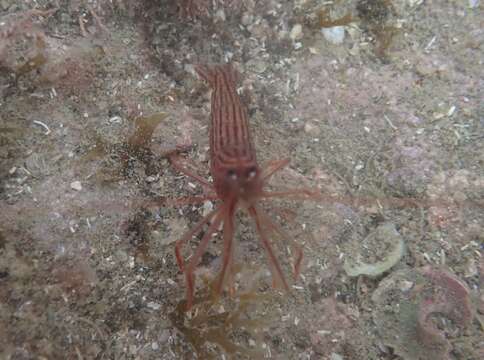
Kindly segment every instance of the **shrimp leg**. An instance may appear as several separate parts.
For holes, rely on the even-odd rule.
[[[296,198],[306,199],[310,198],[317,199],[321,197],[321,195],[317,191],[301,188],[303,189],[293,189],[282,191],[272,191],[274,192],[267,191],[263,191],[260,197],[262,199],[281,197],[288,197],[292,196]]]
[[[275,232],[288,243],[291,244],[296,254],[294,264],[293,263],[294,271],[294,279],[297,279],[299,275],[302,262],[303,258],[303,253],[302,246],[298,244],[292,239],[275,223],[274,223],[266,213],[259,209],[259,215],[264,223],[273,231]]]
[[[213,201],[219,200],[215,194],[213,195],[189,196],[181,197],[173,199],[163,197],[159,197],[149,200],[138,201],[134,201],[133,204],[136,204],[138,207],[143,206],[149,208],[158,208],[162,206],[182,206],[189,205],[202,204],[208,200]]]
[[[200,232],[203,226],[211,220],[216,214],[220,210],[215,209],[198,222],[193,229],[188,232],[181,238],[176,242],[175,248],[175,252],[176,258],[180,271],[184,272],[185,270],[184,262],[183,257],[181,253],[181,249],[184,244],[189,241],[192,237]]]
[[[224,207],[214,211],[207,216],[209,216],[216,212],[214,221],[211,224],[202,238],[194,254],[191,258],[189,263],[185,271],[185,274],[187,286],[187,310],[191,308],[193,304],[193,297],[195,280],[194,275],[194,271],[206,249],[212,236],[217,230],[219,226],[222,221],[224,213]]]
[[[270,163],[266,165],[261,175],[261,179],[265,182],[269,180],[272,175],[278,171],[279,171],[288,165],[290,161],[290,159],[286,158],[284,159],[271,161]]]
[[[181,161],[179,156],[175,155],[169,155],[169,160],[172,166],[180,172],[189,177],[192,178],[197,181],[203,186],[209,189],[213,192],[214,191],[213,184],[212,184],[208,181],[202,177],[187,169],[183,166],[182,161]]]
[[[221,270],[216,288],[216,294],[219,295],[222,291],[227,278],[227,270],[229,270],[229,276],[233,276],[232,270],[233,260],[233,243],[235,231],[234,218],[235,209],[235,204],[229,207],[224,220],[223,237],[224,248],[222,257],[223,261]]]
[[[249,214],[255,221],[257,231],[262,240],[262,244],[266,251],[267,255],[269,259],[270,267],[274,280],[279,280],[282,284],[285,290],[289,292],[289,288],[284,276],[280,265],[272,249],[269,239],[265,230],[262,223],[262,218],[260,218],[259,214],[255,206],[248,207]]]

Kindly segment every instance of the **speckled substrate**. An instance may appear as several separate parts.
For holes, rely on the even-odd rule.
[[[484,357],[479,319],[484,311],[479,276],[482,266],[484,176],[482,6],[469,7],[470,1],[425,1],[407,0],[355,1],[180,1],[186,10],[179,12],[175,1],[27,1],[0,0],[0,359],[193,359],[196,352],[219,359],[233,351],[235,358],[249,358],[256,353],[279,359],[399,359],[373,319],[383,308],[372,300],[376,288],[400,271],[410,274],[423,266],[444,267],[467,285],[477,319],[458,332],[446,316],[431,319],[448,338],[451,359],[476,359]],[[215,204],[176,205],[170,199],[203,194],[203,188],[171,168],[165,154],[176,146],[185,146],[194,170],[208,179],[208,127],[210,99],[207,87],[193,75],[192,64],[202,62],[230,62],[241,72],[240,94],[248,108],[260,163],[289,156],[292,164],[272,179],[273,188],[318,187],[323,195],[316,201],[301,202],[288,200],[263,205],[292,238],[304,245],[305,259],[300,279],[294,283],[290,295],[272,289],[261,245],[248,218],[238,217],[237,260],[241,267],[239,289],[244,289],[253,271],[260,271],[243,299],[239,293],[214,304],[200,279],[215,277],[220,264],[221,238],[215,237],[199,266],[197,293],[201,303],[180,322],[179,307],[185,296],[184,279],[174,259],[174,243]],[[358,258],[358,254],[348,253],[384,223],[392,223],[406,244],[406,253],[398,263],[377,278],[348,277],[342,266],[347,258]],[[281,242],[277,252],[289,279],[291,271],[289,251]],[[342,25],[345,39],[336,41],[320,29]],[[35,3],[40,11],[60,7],[52,12],[28,12]]]

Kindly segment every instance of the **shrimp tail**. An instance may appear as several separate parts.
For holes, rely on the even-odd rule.
[[[230,63],[228,64],[222,64],[208,65],[198,64],[194,66],[195,70],[199,76],[209,84],[211,88],[216,88],[218,84],[223,83],[221,84],[232,85],[235,89],[235,84],[237,84],[239,78],[239,74],[233,67]]]

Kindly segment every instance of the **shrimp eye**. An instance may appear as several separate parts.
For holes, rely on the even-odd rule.
[[[227,175],[230,179],[235,180],[237,179],[237,175],[235,171],[232,169],[231,169],[227,171]]]
[[[257,175],[257,171],[256,167],[250,167],[247,172],[247,177],[248,179],[252,179]]]

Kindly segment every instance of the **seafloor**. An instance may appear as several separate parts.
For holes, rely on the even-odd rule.
[[[0,359],[298,359],[467,360],[484,358],[482,285],[484,225],[484,18],[479,0],[350,0],[346,1],[98,0],[0,0]],[[209,178],[208,137],[210,106],[209,88],[194,73],[193,64],[231,62],[240,74],[240,94],[248,110],[261,166],[274,159],[291,158],[290,166],[275,175],[270,188],[316,188],[320,195],[307,199],[286,199],[261,202],[261,206],[288,236],[271,237],[287,277],[291,280],[292,238],[305,249],[302,271],[288,293],[272,287],[263,248],[250,220],[242,213],[237,219],[236,283],[219,300],[210,296],[211,283],[220,268],[223,240],[215,236],[197,270],[196,304],[191,312],[184,312],[185,282],[174,257],[174,242],[215,206],[217,202],[187,204],[180,199],[205,193],[198,183],[174,170],[166,156],[181,146],[193,172]],[[189,257],[199,240],[193,238],[183,255]]]

